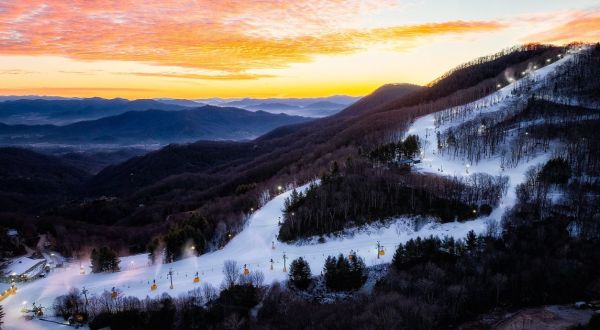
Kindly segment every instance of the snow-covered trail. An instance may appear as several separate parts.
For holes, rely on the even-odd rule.
[[[512,82],[494,93],[461,107],[479,108],[465,116],[452,120],[447,121],[436,127],[435,120],[435,113],[421,117],[414,121],[407,131],[406,135],[414,134],[418,136],[422,146],[422,162],[414,166],[417,171],[449,176],[467,176],[474,173],[484,173],[492,175],[501,175],[508,176],[509,182],[507,194],[501,198],[500,204],[487,218],[499,221],[506,210],[514,206],[516,199],[515,187],[524,181],[526,171],[531,167],[546,162],[551,156],[547,153],[538,155],[526,161],[522,161],[516,167],[502,168],[500,156],[484,159],[476,163],[470,163],[466,160],[454,159],[437,153],[437,132],[442,133],[463,123],[475,119],[480,115],[501,111],[509,107],[514,107],[520,102],[524,102],[528,96],[524,95],[513,96],[512,92],[518,87],[517,82]],[[554,71],[560,65],[572,59],[573,54],[571,53],[537,70],[529,71],[526,78],[537,82],[533,87],[533,91],[538,87],[543,78]],[[499,100],[503,100],[494,104],[491,100]],[[482,104],[493,104],[482,108]]]
[[[412,230],[409,222],[400,220],[391,226],[355,233],[353,237],[339,238],[332,238],[321,244],[291,245],[276,241],[284,200],[290,195],[289,191],[276,197],[252,215],[246,228],[229,242],[223,249],[196,257],[192,257],[168,264],[148,265],[148,256],[143,254],[120,258],[122,271],[115,273],[91,274],[80,275],[78,264],[51,273],[45,278],[19,286],[18,293],[3,302],[6,313],[5,329],[42,329],[61,326],[39,321],[26,321],[22,319],[20,311],[24,300],[29,307],[32,301],[50,308],[55,297],[65,294],[72,287],[89,289],[89,295],[100,294],[115,287],[125,295],[143,298],[147,296],[156,297],[166,292],[174,297],[199,287],[203,283],[209,283],[218,287],[223,280],[222,271],[223,261],[234,260],[241,266],[246,263],[251,272],[258,271],[264,272],[266,283],[286,280],[288,275],[283,269],[283,252],[288,256],[287,266],[291,260],[301,256],[308,260],[314,275],[319,275],[327,255],[347,254],[352,250],[362,257],[368,265],[390,262],[395,246],[399,243],[418,236],[445,235],[464,237],[468,231],[474,228],[480,233],[485,227],[482,221],[476,221],[465,223],[429,224],[417,231]],[[385,248],[386,254],[378,259],[376,244],[378,240]],[[169,289],[170,284],[167,274],[170,268],[174,273],[173,279],[174,289]],[[199,272],[201,280],[200,284],[193,284],[194,272]],[[158,286],[158,290],[150,292],[150,286],[154,278]],[[271,271],[271,258],[275,262]],[[271,247],[275,241],[275,250]],[[84,269],[89,269],[88,265],[84,265]]]
[[[245,228],[222,249],[196,257],[192,257],[168,264],[148,265],[148,255],[142,254],[120,258],[122,272],[80,275],[79,264],[50,273],[46,278],[19,285],[17,294],[3,301],[6,315],[4,328],[9,329],[39,329],[56,328],[62,326],[38,321],[25,321],[21,316],[20,310],[24,301],[29,306],[33,301],[50,309],[55,297],[65,294],[73,287],[89,289],[89,295],[100,294],[114,287],[127,296],[156,297],[166,292],[172,296],[177,296],[199,287],[206,282],[218,287],[223,280],[222,267],[225,260],[236,260],[240,267],[246,263],[251,272],[260,271],[264,273],[266,283],[285,280],[288,274],[283,271],[283,254],[287,254],[288,266],[291,260],[301,256],[307,259],[314,275],[320,274],[326,257],[330,255],[347,254],[352,250],[364,259],[367,265],[390,262],[396,246],[412,238],[434,235],[462,238],[471,230],[481,233],[486,229],[486,222],[490,219],[499,220],[506,209],[514,205],[515,199],[514,187],[523,181],[525,172],[530,166],[541,163],[547,159],[548,155],[542,155],[501,172],[499,159],[487,159],[469,167],[469,173],[481,172],[495,175],[500,174],[510,176],[510,185],[507,195],[502,198],[500,206],[489,216],[462,223],[456,222],[441,224],[430,223],[415,231],[407,219],[400,218],[381,227],[370,226],[367,230],[356,230],[353,235],[326,239],[326,243],[309,243],[294,245],[277,242],[276,238],[279,229],[278,222],[282,217],[283,201],[290,195],[290,191],[280,194],[251,216]],[[436,140],[434,118],[433,114],[416,119],[406,134],[417,134],[424,143],[423,162],[415,166],[415,170],[443,175],[467,175],[464,162],[446,158],[436,153]],[[514,87],[514,82],[487,97],[501,97],[509,102],[511,98],[510,93]],[[539,78],[550,72],[561,62],[565,61],[569,55],[531,74]],[[438,130],[445,130],[464,122],[465,118],[443,124]],[[498,111],[505,101],[473,113]],[[377,258],[377,240],[385,247],[385,255]],[[173,280],[174,288],[170,289],[167,274],[170,268],[174,273]],[[192,283],[195,272],[199,272],[201,280],[199,284]],[[151,280],[155,280],[159,288],[155,291],[150,291]],[[271,271],[271,258],[275,262]],[[298,189],[306,189],[306,185]],[[88,271],[89,265],[84,265]]]

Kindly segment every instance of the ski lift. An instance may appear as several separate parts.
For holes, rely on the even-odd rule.
[[[249,269],[247,268],[246,264],[244,264],[243,275],[248,276],[250,273]]]
[[[115,288],[114,286],[111,291],[111,297],[112,299],[116,299],[118,297],[118,293]]]
[[[151,291],[155,291],[157,288],[157,286],[154,279],[153,282],[153,283],[150,288]]]
[[[193,283],[199,283],[200,281],[200,279],[198,273],[197,271],[193,280]]]

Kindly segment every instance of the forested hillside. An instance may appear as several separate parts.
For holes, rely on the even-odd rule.
[[[106,169],[93,178],[87,189],[93,197],[102,195],[116,197],[94,203],[74,204],[62,210],[54,210],[53,214],[70,220],[90,223],[163,226],[166,218],[186,218],[191,210],[205,215],[211,225],[224,227],[223,232],[237,232],[241,226],[246,211],[261,205],[262,199],[277,192],[277,187],[308,182],[331,168],[333,160],[344,165],[347,159],[364,159],[365,153],[379,145],[396,140],[415,117],[457,104],[464,103],[497,90],[497,80],[506,72],[516,72],[534,62],[541,66],[545,64],[544,58],[563,52],[564,48],[529,45],[500,53],[465,65],[424,89],[412,87],[413,92],[389,93],[387,89],[379,90],[364,100],[378,98],[377,104],[389,104],[382,107],[360,110],[351,107],[347,115],[343,112],[333,117],[279,129],[251,142],[237,143],[199,143],[181,146],[170,146],[144,157],[133,159],[123,164]],[[93,215],[91,204],[104,210],[100,219]],[[461,83],[449,84],[457,78]],[[461,75],[478,78],[463,79]]]

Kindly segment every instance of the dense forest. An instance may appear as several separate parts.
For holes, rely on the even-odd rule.
[[[540,208],[534,196],[539,188],[528,181],[519,187],[518,204],[503,218],[500,226],[490,226],[482,236],[471,232],[463,239],[430,237],[411,240],[397,246],[388,274],[379,281],[371,293],[355,294],[350,298],[322,304],[304,298],[294,290],[276,284],[266,289],[258,274],[250,279],[241,273],[238,266],[227,261],[224,267],[225,279],[221,293],[207,285],[179,298],[164,297],[144,300],[122,296],[118,291],[115,299],[109,291],[98,297],[92,297],[85,308],[80,294],[75,291],[57,299],[54,310],[66,318],[84,312],[92,329],[110,326],[114,329],[167,329],[171,328],[202,329],[216,328],[293,329],[401,328],[422,329],[454,328],[467,322],[473,326],[485,327],[478,316],[492,309],[508,312],[521,307],[554,304],[569,304],[579,300],[600,296],[600,243],[600,229],[581,231],[573,230],[573,225],[580,219],[573,209],[562,209],[563,214],[553,213],[540,216]],[[362,284],[364,265],[355,257],[329,256],[323,270],[325,283],[336,283],[327,287],[329,291],[351,290]],[[538,184],[548,184],[567,190],[573,177],[568,175],[569,161],[553,159],[531,173],[531,179]],[[589,329],[594,329],[600,320],[592,318]],[[304,280],[309,265],[300,259],[304,272]],[[260,308],[257,314],[250,313],[260,300]]]
[[[335,162],[330,171],[323,175],[319,185],[313,184],[304,192],[293,191],[285,204],[283,223],[280,230],[279,239],[286,241],[309,236],[327,234],[342,230],[346,227],[363,225],[372,222],[405,215],[415,215],[426,216],[445,222],[458,220],[462,221],[489,214],[497,204],[500,197],[506,193],[508,178],[500,176],[495,177],[484,174],[475,174],[465,178],[460,177],[449,178],[411,173],[401,169],[375,167],[371,162],[363,160],[348,160],[342,170]]]

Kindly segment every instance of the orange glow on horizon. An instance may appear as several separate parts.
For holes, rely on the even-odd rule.
[[[597,7],[492,18],[487,15],[443,16],[446,4],[434,3],[418,8],[424,17],[440,12],[436,17],[419,21],[404,13],[411,10],[411,6],[395,0],[302,0],[290,1],[268,0],[192,0],[109,1],[84,0],[26,1],[7,0],[0,3],[0,78],[3,82],[0,93],[16,95],[35,94],[67,96],[91,96],[135,98],[156,97],[200,98],[207,97],[302,97],[344,94],[357,96],[367,94],[383,84],[401,82],[425,84],[460,63],[523,42],[563,43],[578,40],[591,42],[600,39],[600,15]]]

